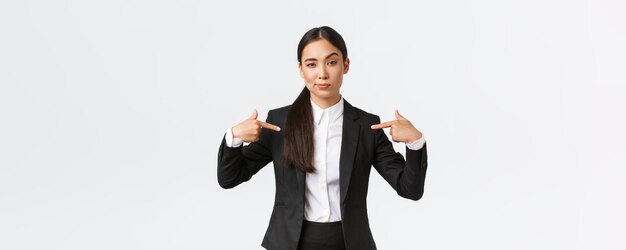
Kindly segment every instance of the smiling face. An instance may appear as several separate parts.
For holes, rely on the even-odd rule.
[[[343,74],[347,73],[349,69],[349,59],[342,60],[343,54],[338,49],[325,39],[320,39],[306,45],[302,51],[302,55],[301,62],[298,67],[301,76],[304,80],[307,88],[311,94],[311,99],[319,106],[323,108],[331,106],[340,100],[340,89],[343,79]]]

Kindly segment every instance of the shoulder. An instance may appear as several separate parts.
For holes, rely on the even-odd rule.
[[[356,106],[354,106],[344,98],[344,119],[352,119],[358,123],[362,124],[363,125],[368,125],[376,124],[380,122],[380,117],[375,114],[366,111]]]
[[[286,117],[286,116],[292,105],[290,104],[284,106],[272,109],[268,112],[268,115],[272,115],[274,117]]]
[[[287,116],[288,112],[292,105],[288,105],[268,110],[267,117],[266,121],[274,124],[277,125],[283,124]]]
[[[360,108],[353,106],[353,110],[357,115],[361,123],[369,125],[376,124],[380,123],[380,117],[377,115],[366,111]]]

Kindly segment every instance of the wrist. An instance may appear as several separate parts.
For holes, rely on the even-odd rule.
[[[231,133],[234,139],[235,138],[239,138],[238,129],[237,131],[236,126],[232,127],[231,128]]]
[[[410,138],[406,143],[408,144],[418,141],[416,140],[420,140],[422,138],[422,134],[420,132],[419,134]]]

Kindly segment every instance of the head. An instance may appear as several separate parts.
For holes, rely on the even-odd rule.
[[[303,79],[312,99],[317,103],[329,102],[333,104],[340,99],[340,90],[343,80],[343,75],[348,72],[350,61],[348,57],[347,49],[344,41],[340,34],[333,29],[327,26],[322,26],[310,30],[303,36],[298,45],[298,68],[300,75]]]
[[[314,156],[314,127],[312,113],[311,100],[317,103],[334,104],[340,100],[340,90],[343,80],[343,74],[347,73],[349,68],[349,62],[346,45],[342,37],[333,29],[326,26],[311,29],[305,33],[299,42],[297,56],[300,75],[305,80],[305,86],[298,97],[291,106],[285,122],[283,153],[283,165],[287,167],[294,167],[306,172],[316,172],[313,164]]]

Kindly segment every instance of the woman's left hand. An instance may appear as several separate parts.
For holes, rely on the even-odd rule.
[[[422,137],[422,133],[413,126],[411,122],[399,114],[398,110],[396,110],[395,113],[397,120],[394,120],[378,124],[372,125],[371,128],[374,129],[390,128],[390,133],[392,137],[392,141],[397,142],[403,142],[408,144],[414,142]]]

